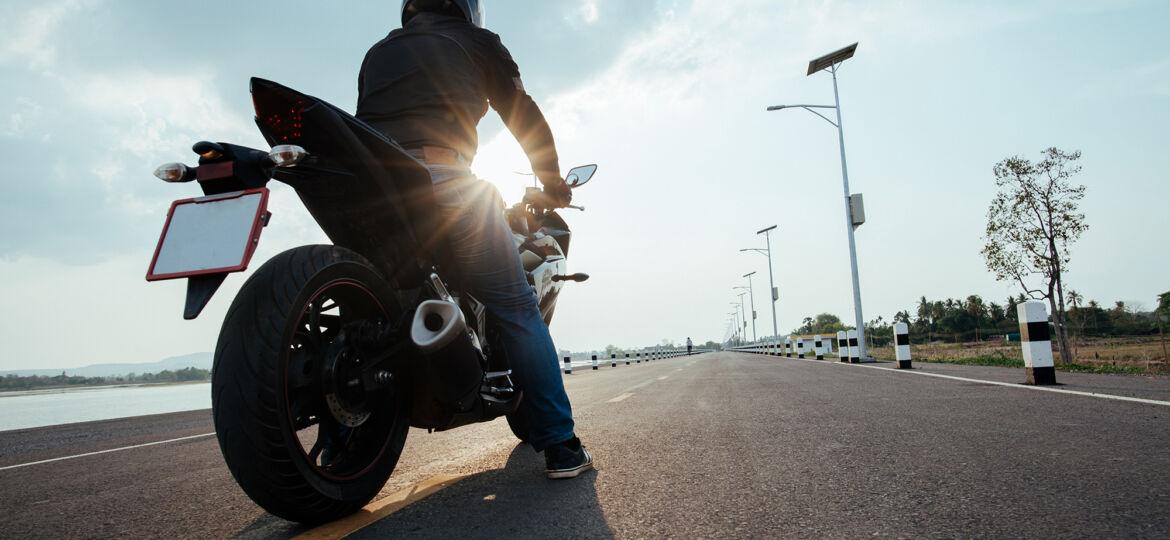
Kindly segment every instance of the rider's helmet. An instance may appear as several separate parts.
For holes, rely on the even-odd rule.
[[[402,22],[404,26],[411,17],[420,12],[428,11],[439,12],[449,12],[455,16],[463,18],[480,28],[484,28],[484,8],[479,0],[402,0]]]

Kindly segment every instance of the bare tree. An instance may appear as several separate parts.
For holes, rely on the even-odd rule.
[[[1018,156],[1010,157],[996,164],[994,170],[999,191],[989,207],[985,246],[982,250],[987,266],[996,276],[997,280],[1017,282],[1028,296],[1037,300],[1048,300],[1054,324],[1062,363],[1072,362],[1072,358],[1066,322],[1062,275],[1070,261],[1069,246],[1088,228],[1084,214],[1078,212],[1078,201],[1084,197],[1085,186],[1071,184],[1068,179],[1082,169],[1073,163],[1082,156],[1078,150],[1068,154],[1054,147],[1042,151],[1043,159],[1036,163]]]

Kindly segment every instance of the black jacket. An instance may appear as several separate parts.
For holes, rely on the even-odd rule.
[[[422,13],[413,17],[404,28],[395,30],[368,50],[359,75],[359,95],[356,115],[408,149],[429,145],[453,148],[470,160],[475,156],[478,145],[476,127],[489,105],[496,110],[529,157],[533,170],[544,183],[560,180],[559,164],[551,130],[537,105],[524,90],[517,66],[497,35],[458,18],[432,13]]]

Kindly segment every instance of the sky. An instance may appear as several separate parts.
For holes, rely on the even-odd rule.
[[[1164,164],[1170,123],[1170,4],[1159,1],[1080,0],[1017,2],[778,0],[486,0],[488,27],[501,35],[556,135],[562,168],[597,162],[599,173],[573,196],[586,212],[563,211],[574,232],[569,271],[589,273],[589,282],[565,285],[551,329],[557,347],[577,351],[725,339],[743,275],[751,271],[759,337],[771,334],[767,258],[741,249],[765,247],[757,231],[771,225],[778,330],[783,334],[822,311],[854,320],[837,132],[830,124],[799,109],[765,112],[773,104],[832,104],[832,81],[827,73],[805,76],[808,60],[858,41],[857,53],[838,70],[850,190],[864,195],[867,222],[855,231],[864,320],[913,309],[917,300],[979,295],[1001,303],[1019,287],[995,281],[980,256],[988,206],[996,192],[992,165],[1011,155],[1037,160],[1045,147],[1080,150],[1088,230],[1074,246],[1065,286],[1108,306],[1118,299],[1152,308],[1157,294],[1170,290],[1170,250],[1165,247],[1170,180]],[[143,280],[171,200],[200,195],[196,186],[163,184],[150,174],[162,162],[197,160],[188,148],[199,139],[265,147],[254,125],[247,78],[263,76],[354,111],[357,73],[366,49],[399,25],[399,2],[209,1],[198,4],[136,0],[5,0],[0,11],[0,291],[9,308],[0,312],[0,369],[65,368],[105,362],[144,362],[212,350],[226,309],[249,272],[231,276],[197,321],[182,321],[185,282]],[[481,148],[473,169],[514,202],[530,181],[527,159],[493,112],[480,124]],[[327,241],[289,187],[272,183],[271,220],[250,270],[286,248]]]

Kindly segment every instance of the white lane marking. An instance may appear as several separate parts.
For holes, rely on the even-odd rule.
[[[629,392],[640,389],[651,384],[656,381],[652,379],[632,386],[625,389],[625,392]]]
[[[634,395],[633,393],[625,393],[607,401],[609,403],[616,403],[624,400]]]
[[[669,375],[665,376],[658,377],[657,381],[658,380],[665,380],[669,378]]]
[[[0,471],[60,461],[73,459],[114,452],[139,448],[193,439],[207,437],[215,435],[215,432],[203,434],[183,437],[167,440],[122,447],[75,455],[55,458],[33,462],[0,467]]]
[[[1157,400],[1091,392],[1054,388],[1042,386],[986,380],[908,370],[897,370],[885,367],[860,364],[844,364],[840,362],[829,362],[806,359],[790,358],[782,358],[789,360],[796,360],[820,364],[840,365],[850,367],[859,367],[882,370],[886,372],[927,376],[969,382],[973,382],[1022,389],[1059,393],[1111,400],[1132,402],[1164,406],[1170,406],[1170,402]]]

